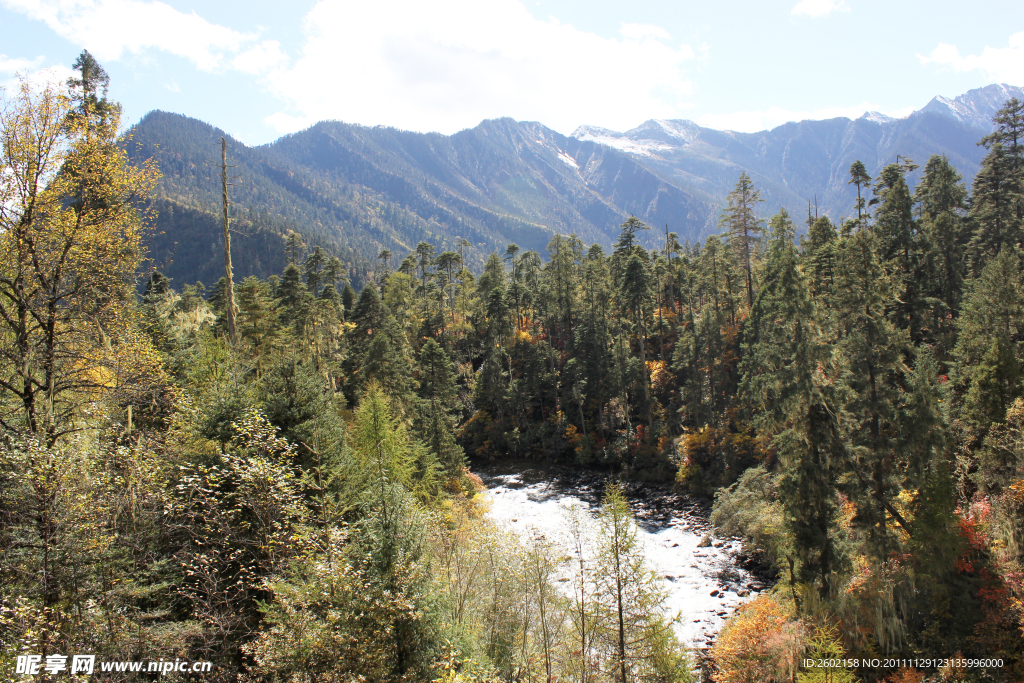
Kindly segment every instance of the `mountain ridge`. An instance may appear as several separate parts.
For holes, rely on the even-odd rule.
[[[283,236],[291,229],[340,256],[357,283],[374,277],[381,248],[399,255],[425,240],[441,250],[456,249],[460,239],[468,240],[467,265],[479,269],[489,253],[512,243],[542,252],[553,235],[575,233],[585,242],[611,246],[622,222],[632,214],[656,228],[642,237],[647,246],[659,246],[662,226],[693,242],[714,233],[725,198],[742,172],[749,173],[765,200],[760,212],[767,216],[786,206],[795,217],[811,204],[836,220],[853,209],[854,191],[847,181],[850,163],[862,159],[872,176],[898,155],[923,163],[932,154],[945,154],[969,183],[985,152],[977,143],[991,128],[991,117],[1010,96],[1024,98],[1024,89],[993,84],[953,98],[935,97],[923,107],[900,120],[868,111],[860,117],[788,122],[769,130],[747,133],[706,128],[686,119],[650,119],[623,133],[586,125],[566,136],[538,123],[498,117],[451,135],[324,121],[264,145],[248,147],[215,127],[180,114],[152,111],[134,127],[130,152],[136,159],[155,158],[165,174],[157,193],[174,220],[160,218],[151,248],[156,264],[171,264],[168,274],[180,280],[202,279],[208,287],[217,271],[215,258],[199,256],[197,244],[218,245],[220,200],[219,155],[214,145],[222,135],[229,138],[229,156],[241,178],[231,192],[239,218],[257,237],[251,249],[281,249],[280,255],[250,259],[261,266],[239,273],[268,276],[283,262]]]
[[[925,106],[900,119],[868,111],[854,120],[846,117],[788,122],[770,129],[749,133],[706,128],[686,119],[651,119],[623,133],[590,126],[580,126],[572,136],[614,148],[633,156],[641,164],[682,189],[698,189],[724,199],[740,172],[748,172],[764,195],[769,213],[786,206],[790,211],[816,201],[819,209],[837,219],[851,209],[854,191],[846,184],[849,165],[859,158],[873,175],[898,155],[924,162],[933,154],[945,154],[968,181],[977,173],[984,150],[976,146],[981,137],[992,130],[991,118],[1010,96],[1024,99],[1024,89],[1004,84],[992,84],[952,98],[934,97]],[[910,182],[916,182],[918,174],[911,174]]]

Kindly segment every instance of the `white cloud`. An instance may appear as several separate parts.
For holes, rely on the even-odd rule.
[[[36,69],[44,61],[41,56],[31,60],[22,58],[10,58],[0,53],[0,73],[6,74],[27,73]]]
[[[972,55],[962,56],[958,48],[954,45],[939,43],[929,56],[917,54],[919,61],[926,66],[933,64],[948,67],[958,72],[980,70],[992,81],[1017,85],[1024,85],[1024,31],[1009,36],[1008,47],[999,48],[985,47],[980,55]]]
[[[287,62],[287,57],[278,42],[273,40],[266,40],[238,54],[230,64],[237,70],[254,75],[267,73],[276,68],[283,65]]]
[[[227,57],[236,54],[255,40],[256,36],[211,23],[194,13],[183,13],[158,0],[0,0],[4,7],[45,23],[54,32],[72,42],[89,50],[101,61],[120,59],[126,51],[135,54],[154,48],[189,59],[201,70],[212,71],[222,67]]]
[[[340,119],[352,122],[449,133],[477,124],[481,119],[500,116],[537,120],[566,133],[586,119],[610,127],[631,125],[638,116],[670,117],[678,111],[692,87],[682,68],[694,53],[687,45],[670,45],[668,33],[659,27],[629,24],[622,27],[621,38],[604,38],[553,20],[536,20],[518,0],[441,0],[429,3],[407,0],[356,2],[352,0],[322,0],[306,16],[306,40],[298,59],[288,67],[273,71],[267,79],[272,91],[292,106],[265,121],[285,133],[323,119]]]
[[[626,39],[641,40],[650,38],[666,40],[671,38],[670,34],[661,27],[652,25],[632,23],[623,23],[620,32]]]
[[[801,15],[805,15],[813,17],[821,17],[835,12],[850,13],[850,8],[844,0],[802,0],[791,9],[791,14],[795,16]]]
[[[724,114],[708,114],[700,117],[697,121],[700,125],[716,129],[750,133],[768,130],[788,122],[808,120],[821,120],[840,117],[855,119],[868,112],[883,111],[884,115],[896,118],[902,118],[913,112],[913,107],[884,111],[884,107],[874,104],[864,102],[854,106],[825,108],[814,110],[789,110],[774,106],[764,110],[754,111],[743,111]]]
[[[0,74],[10,77],[0,81],[0,87],[12,92],[18,89],[22,78],[34,87],[41,87],[51,84],[62,84],[73,74],[72,70],[62,65],[43,67],[44,57],[38,57],[34,59],[10,58],[0,53]]]

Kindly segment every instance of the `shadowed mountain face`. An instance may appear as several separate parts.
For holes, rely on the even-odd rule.
[[[250,148],[229,137],[233,211],[243,226],[239,250],[258,228],[280,237],[290,228],[303,234],[310,245],[319,244],[340,255],[357,281],[366,278],[376,266],[375,257],[385,247],[401,258],[423,240],[443,249],[457,249],[459,237],[471,242],[466,256],[470,266],[481,266],[489,253],[510,243],[543,252],[554,233],[577,233],[585,242],[609,245],[631,213],[656,226],[668,224],[697,239],[710,232],[719,208],[712,198],[679,189],[619,150],[561,135],[541,125],[500,118],[450,136],[324,122],[263,147]],[[225,133],[202,122],[175,114],[152,112],[135,127],[130,152],[136,159],[155,157],[164,175],[159,191],[164,210],[150,250],[155,263],[176,281],[196,279],[194,243],[219,244],[220,177],[218,140]],[[209,215],[204,221],[190,217],[187,227],[168,219],[185,215],[184,209]],[[200,270],[205,282],[215,271],[212,253]],[[262,256],[265,265],[282,260]],[[656,235],[648,235],[651,245],[660,243]],[[244,270],[245,260],[235,259]]]
[[[340,256],[357,284],[373,276],[378,252],[385,247],[400,258],[424,240],[440,250],[456,249],[461,237],[472,245],[466,252],[468,266],[479,267],[490,252],[511,243],[543,252],[552,235],[576,233],[587,243],[611,244],[625,219],[633,214],[656,229],[642,235],[648,247],[662,244],[665,224],[682,239],[699,240],[716,231],[717,218],[740,173],[746,170],[765,196],[765,216],[784,206],[797,218],[815,198],[819,211],[837,218],[853,211],[855,191],[847,182],[850,163],[860,158],[874,175],[898,154],[923,164],[931,154],[945,154],[969,182],[985,151],[976,143],[992,129],[991,117],[1009,97],[1024,97],[1023,89],[993,85],[951,99],[937,98],[904,120],[869,113],[859,118],[792,123],[753,134],[706,129],[686,120],[650,121],[624,133],[584,126],[568,138],[537,123],[494,119],[450,136],[326,122],[254,149],[229,138],[233,210],[240,232],[236,242],[236,276],[274,274],[284,263],[282,236],[289,230],[299,231],[310,246],[317,244]],[[156,264],[179,283],[202,279],[208,286],[218,273],[220,191],[219,140],[224,132],[181,115],[153,111],[135,127],[129,153],[136,158],[156,157],[164,176],[159,190],[162,210],[150,252]]]

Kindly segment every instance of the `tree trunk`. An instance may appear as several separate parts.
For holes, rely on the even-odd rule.
[[[226,139],[221,137],[222,155],[222,184],[223,218],[224,260],[226,287],[226,308],[229,340],[232,345],[236,342],[235,310],[229,224],[229,208],[226,154]]]

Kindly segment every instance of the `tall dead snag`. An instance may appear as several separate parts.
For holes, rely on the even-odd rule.
[[[226,288],[226,307],[229,341],[233,345],[236,341],[235,306],[234,296],[230,233],[227,166],[226,159],[226,141],[223,136],[221,140],[222,154],[222,188],[223,210],[224,259]]]

